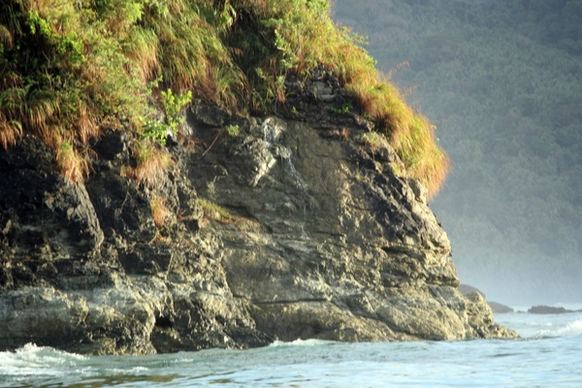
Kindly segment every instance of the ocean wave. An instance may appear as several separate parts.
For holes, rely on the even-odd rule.
[[[571,336],[575,336],[582,335],[582,319],[577,319],[577,320],[570,322],[564,326],[558,327],[554,329],[548,330],[541,330],[538,332],[538,336],[543,337],[550,337]]]
[[[62,367],[72,367],[77,366],[83,361],[88,359],[84,356],[57,350],[53,348],[49,347],[38,346],[32,343],[29,343],[13,351],[8,351],[0,352],[0,375],[51,375],[64,373]]]
[[[286,342],[277,340],[270,344],[269,347],[290,346],[303,346],[307,347],[312,346],[317,346],[334,343],[334,341],[314,339],[305,339],[307,340],[299,339],[295,339],[297,340]]]

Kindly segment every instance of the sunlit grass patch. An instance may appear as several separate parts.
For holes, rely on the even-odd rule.
[[[124,174],[134,179],[139,183],[147,185],[149,187],[158,187],[165,177],[167,168],[169,167],[172,162],[171,156],[168,152],[157,145],[149,141],[141,141],[136,147],[134,151],[136,162],[135,167],[127,167]]]
[[[59,147],[56,156],[56,162],[63,176],[71,182],[77,183],[83,181],[88,172],[89,168],[87,160],[75,150],[69,142],[65,141]]]
[[[324,67],[338,78],[345,90],[355,98],[354,109],[375,123],[377,131],[385,135],[402,159],[410,175],[424,183],[434,195],[446,176],[448,161],[436,142],[432,125],[409,106],[392,83],[377,71],[374,59],[362,48],[363,40],[346,29],[336,26],[330,16],[330,6],[327,0],[229,0],[219,3],[208,0],[177,0],[165,1],[131,0],[70,1],[60,0],[4,0],[0,5],[0,115],[0,145],[7,148],[26,132],[38,136],[58,155],[62,139],[66,139],[72,154],[83,157],[85,144],[107,127],[133,132],[138,140],[148,133],[156,135],[163,147],[163,129],[158,120],[158,112],[165,110],[164,92],[169,90],[176,96],[190,95],[235,113],[271,114],[287,99],[285,80],[291,74],[306,78],[316,68]],[[133,175],[141,182],[153,183],[168,160],[161,148],[146,158],[140,158]]]
[[[161,228],[165,226],[168,220],[172,216],[172,212],[168,208],[164,199],[164,198],[158,195],[154,195],[150,201],[150,205],[153,221],[157,228]]]

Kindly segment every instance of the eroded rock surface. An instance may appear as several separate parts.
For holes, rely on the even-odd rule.
[[[93,148],[99,157],[86,184],[68,184],[55,172],[54,161],[41,143],[27,136],[14,148],[0,154],[0,349],[16,348],[28,342],[79,352],[114,354],[164,352],[220,347],[242,348],[265,345],[276,339],[316,338],[348,341],[430,339],[446,340],[503,337],[515,335],[493,322],[491,310],[479,294],[467,298],[461,295],[447,236],[428,207],[422,186],[394,173],[398,158],[389,147],[371,150],[358,140],[365,129],[354,116],[320,125],[273,118],[234,119],[226,116],[212,120],[212,110],[199,108],[191,110],[191,133],[197,138],[193,146],[174,145],[171,151],[174,162],[163,181],[154,189],[139,185],[124,175],[124,166],[131,165],[131,141],[116,132],[107,133]],[[152,198],[163,198],[171,214],[163,227],[157,228],[152,217]],[[335,88],[315,83],[311,92],[322,101],[337,99]],[[239,136],[229,137],[222,126],[233,120],[240,126]],[[205,113],[201,121],[194,115]]]
[[[487,299],[486,295],[480,290],[470,285],[465,284],[461,284],[459,288],[460,292],[469,299],[474,298],[473,294],[479,294],[483,299],[487,300],[487,303],[491,309],[494,314],[502,314],[513,313],[514,309],[504,304],[493,301]]]

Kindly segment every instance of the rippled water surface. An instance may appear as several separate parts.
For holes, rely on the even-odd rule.
[[[350,344],[310,340],[275,344],[265,348],[243,351],[219,350],[140,357],[90,357],[71,354],[30,344],[13,352],[0,352],[0,386],[82,386],[93,387],[117,385],[126,386],[190,386],[214,384],[228,386],[334,386],[355,387],[395,385],[450,386],[484,385],[493,386],[569,386],[582,387],[582,313],[541,316],[515,313],[497,316],[498,321],[518,331],[524,339],[508,341],[375,343]]]

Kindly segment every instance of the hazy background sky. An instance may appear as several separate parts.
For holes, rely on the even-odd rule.
[[[432,205],[452,240],[454,258],[462,281],[481,288],[490,299],[517,304],[572,302],[582,302],[582,0],[334,0],[335,19],[368,38],[368,48],[383,70],[390,73],[411,104],[429,117],[438,126],[438,138],[452,160],[452,171],[445,186]]]

